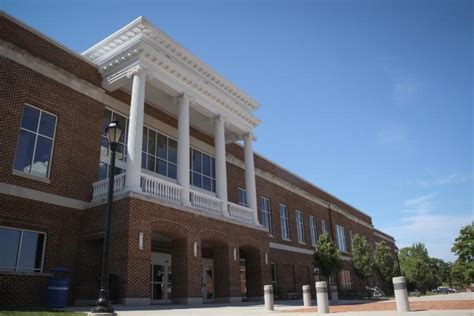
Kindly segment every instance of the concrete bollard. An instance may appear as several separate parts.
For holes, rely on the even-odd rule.
[[[308,307],[312,305],[311,298],[311,293],[310,286],[308,285],[303,285],[302,289],[303,297],[303,302],[305,307]]]
[[[330,288],[331,299],[331,303],[337,303],[338,301],[338,295],[337,286],[335,285],[331,285]]]
[[[317,299],[318,313],[329,313],[329,308],[328,293],[327,282],[323,281],[321,282],[316,282],[316,289]]]
[[[268,311],[273,311],[274,309],[274,305],[273,286],[271,285],[265,285],[264,288],[264,297],[265,309]]]
[[[409,302],[408,297],[406,282],[405,278],[402,276],[400,277],[394,277],[392,280],[394,287],[395,298],[397,310],[399,312],[409,312],[410,310]]]

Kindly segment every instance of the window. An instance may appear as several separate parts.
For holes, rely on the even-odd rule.
[[[340,273],[340,279],[341,285],[343,289],[351,289],[352,287],[352,285],[351,274],[349,270],[341,270]]]
[[[42,233],[24,230],[2,227],[0,227],[0,243],[3,247],[0,247],[0,270],[15,271],[41,272],[43,267],[43,261],[46,235]]]
[[[301,211],[300,210],[296,210],[296,214],[297,232],[298,243],[303,243],[305,242],[304,229],[303,215]]]
[[[175,179],[177,178],[177,141],[159,133],[151,128],[145,127],[143,129],[142,156],[142,168],[152,172],[157,173],[170,178]]]
[[[322,220],[321,223],[322,233],[326,235],[328,234],[328,229],[327,222],[324,220]]]
[[[98,180],[102,180],[107,178],[110,174],[110,164],[109,147],[108,138],[105,130],[111,121],[116,120],[118,121],[123,130],[119,143],[117,147],[116,156],[116,164],[115,175],[125,172],[126,161],[126,154],[128,130],[128,119],[124,116],[116,112],[106,109],[104,115],[102,123],[101,150],[100,160],[99,165],[99,169]]]
[[[14,169],[22,172],[41,177],[49,178],[52,153],[54,141],[56,125],[56,116],[45,111],[39,109],[30,105],[25,104],[23,111],[20,129],[18,138],[14,165]]]
[[[247,203],[246,190],[240,187],[238,187],[238,204],[243,206],[247,206]]]
[[[309,217],[310,225],[311,241],[311,245],[314,247],[316,246],[317,238],[317,237],[316,218],[314,216],[310,215]]]
[[[282,204],[280,204],[279,207],[280,216],[281,228],[281,233],[282,239],[290,240],[289,226],[288,217],[288,209],[286,205]]]
[[[344,227],[340,226],[341,225],[336,225],[337,241],[339,250],[343,252],[347,252],[346,239],[346,237]]]
[[[268,198],[260,196],[260,207],[262,218],[262,225],[269,230],[269,234],[273,236],[273,231],[271,219],[270,201]]]
[[[190,183],[194,186],[209,191],[214,192],[216,191],[215,174],[215,158],[196,149],[190,148]]]
[[[273,261],[271,264],[271,277],[273,289],[276,291],[277,287],[277,276],[276,265]]]

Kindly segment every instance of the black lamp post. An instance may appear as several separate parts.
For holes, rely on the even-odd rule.
[[[96,306],[92,308],[91,313],[114,313],[114,309],[110,304],[109,295],[108,266],[110,247],[111,223],[114,186],[115,166],[115,160],[116,152],[120,138],[122,134],[122,129],[117,121],[112,121],[106,129],[106,132],[108,137],[111,153],[111,157],[109,179],[105,225],[105,233],[102,252],[102,256],[100,280],[100,286],[99,297],[96,303]]]

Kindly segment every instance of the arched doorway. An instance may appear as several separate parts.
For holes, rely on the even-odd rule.
[[[216,302],[227,302],[232,295],[231,291],[232,285],[231,279],[236,277],[236,271],[232,271],[233,265],[237,266],[237,260],[234,261],[231,254],[231,248],[225,242],[214,239],[203,239],[201,243],[202,271],[201,282],[203,302],[205,303]]]
[[[242,300],[259,300],[263,295],[262,265],[262,259],[260,251],[258,248],[251,246],[241,246],[239,249],[239,254],[240,260],[239,264],[240,272],[240,288]]]

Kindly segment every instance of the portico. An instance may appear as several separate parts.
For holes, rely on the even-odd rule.
[[[120,192],[133,192],[175,204],[196,209],[204,214],[223,217],[253,225],[260,226],[258,222],[256,188],[253,155],[254,128],[260,121],[251,114],[259,105],[250,97],[231,84],[162,32],[140,17],[125,27],[83,53],[83,56],[98,66],[103,75],[103,86],[106,90],[113,91],[120,89],[130,94],[131,98],[128,119],[128,133],[126,143],[126,160],[124,164],[124,172],[116,177],[115,191]],[[156,173],[145,172],[143,165],[143,149],[146,145],[143,138],[145,102],[177,118],[178,122],[177,130],[176,177],[163,177]],[[245,158],[245,179],[247,202],[248,207],[229,202],[227,197],[226,144],[243,139]],[[197,183],[194,177],[200,177],[191,168],[195,162],[190,150],[190,130],[191,126],[214,138],[214,159],[211,164],[197,167],[211,169],[212,178],[203,177],[207,182],[199,188],[192,184]],[[106,192],[106,181],[102,180],[94,183],[93,201],[100,201]]]

